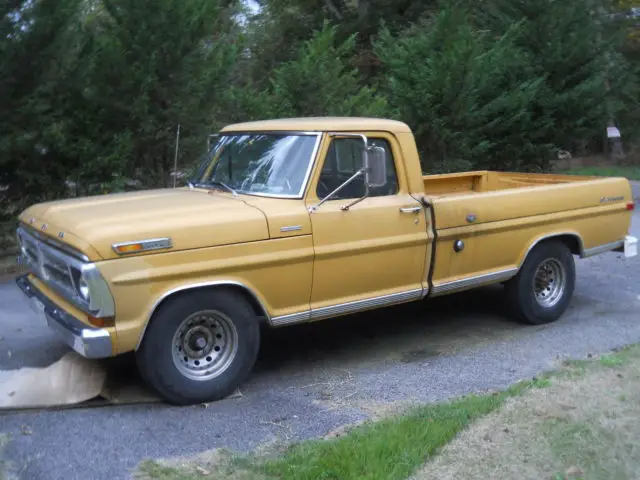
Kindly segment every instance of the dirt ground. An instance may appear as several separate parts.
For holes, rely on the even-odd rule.
[[[460,434],[414,476],[413,480],[440,479],[461,479],[516,478],[524,480],[557,479],[640,479],[640,348],[629,357],[622,360],[615,356],[602,358],[594,367],[589,367],[581,374],[553,378],[549,387],[528,392],[525,396],[512,398],[499,410],[485,417]]]

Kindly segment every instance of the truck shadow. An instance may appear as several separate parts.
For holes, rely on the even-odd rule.
[[[527,327],[508,318],[503,306],[502,287],[492,286],[454,295],[305,324],[276,329],[263,327],[261,347],[257,362],[247,383],[257,385],[264,384],[266,389],[274,377],[296,377],[311,381],[329,371],[350,370],[424,361],[428,358],[451,355],[466,349],[475,348],[525,333],[536,327]],[[133,386],[137,388],[143,383],[138,375],[133,356],[127,355],[108,360],[109,377],[116,387],[125,391]]]
[[[501,286],[491,286],[453,295],[300,325],[277,329],[263,328],[261,349],[254,372],[285,371],[292,372],[320,364],[325,367],[352,368],[371,366],[382,363],[420,361],[429,357],[449,355],[462,350],[501,340],[525,332],[530,329],[508,318],[504,308]]]

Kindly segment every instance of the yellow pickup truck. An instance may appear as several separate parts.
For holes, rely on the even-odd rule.
[[[133,352],[143,380],[169,403],[184,404],[213,401],[231,394],[251,372],[260,346],[260,324],[281,327],[457,292],[493,283],[504,284],[504,298],[517,320],[532,324],[551,323],[564,313],[572,297],[576,277],[574,259],[616,250],[628,257],[637,255],[637,240],[628,234],[634,202],[628,179],[484,171],[422,176],[417,147],[410,128],[402,122],[369,118],[298,118],[233,124],[215,134],[210,148],[198,171],[184,187],[71,199],[33,205],[21,214],[18,232],[22,260],[30,271],[16,281],[43,319],[72,348],[87,358],[105,358]]]

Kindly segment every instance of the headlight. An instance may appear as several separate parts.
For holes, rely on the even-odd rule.
[[[72,268],[72,272],[74,277],[74,286],[78,299],[84,304],[82,309],[91,316],[100,318],[113,317],[115,313],[115,307],[113,298],[110,293],[108,285],[94,264],[84,264],[76,268]]]
[[[108,285],[94,264],[85,264],[82,268],[82,273],[81,277],[84,281],[84,285],[86,285],[86,292],[88,292],[89,314],[95,317],[102,318],[113,317],[115,314],[115,304]]]

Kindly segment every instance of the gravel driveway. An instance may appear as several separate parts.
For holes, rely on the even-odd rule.
[[[297,440],[326,434],[339,427],[377,414],[400,402],[431,402],[470,392],[502,388],[554,366],[559,359],[583,357],[640,340],[640,259],[623,260],[620,254],[610,253],[578,262],[578,280],[574,299],[568,313],[554,325],[535,327],[521,326],[505,318],[501,309],[500,288],[489,288],[423,303],[396,307],[376,312],[265,333],[263,347],[253,376],[242,388],[243,396],[209,405],[181,408],[162,405],[126,406],[0,415],[0,435],[10,435],[0,459],[11,478],[38,479],[127,479],[137,463],[145,458],[195,454],[218,446],[245,451],[268,442]],[[67,351],[51,334],[34,320],[24,299],[12,283],[0,284],[0,369],[48,365]],[[640,214],[635,212],[632,232],[640,237]]]

